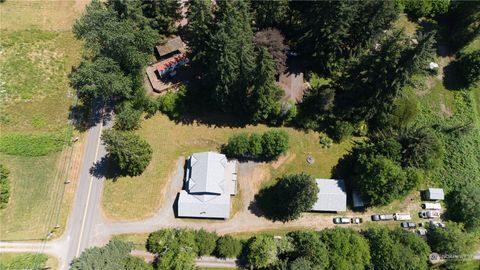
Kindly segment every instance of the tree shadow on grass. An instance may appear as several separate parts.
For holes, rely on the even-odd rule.
[[[446,89],[455,91],[467,88],[468,84],[464,78],[464,77],[459,71],[459,63],[455,61],[452,61],[448,66],[444,67],[444,72],[443,83]]]

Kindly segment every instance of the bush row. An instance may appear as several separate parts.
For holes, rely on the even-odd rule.
[[[275,159],[285,152],[289,149],[289,136],[284,130],[269,130],[262,134],[254,133],[251,134],[243,133],[236,134],[229,138],[228,144],[224,145],[222,150],[228,157],[244,159],[257,159],[270,160]]]

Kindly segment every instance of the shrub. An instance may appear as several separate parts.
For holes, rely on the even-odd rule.
[[[330,148],[332,146],[333,142],[333,140],[326,135],[320,135],[319,141],[320,145],[322,145],[323,148]]]
[[[208,256],[212,254],[215,249],[216,246],[216,242],[218,238],[217,234],[213,232],[209,232],[203,229],[202,229],[195,232],[195,241],[197,246],[198,252],[198,256]]]
[[[250,146],[250,140],[248,134],[244,133],[239,133],[241,134],[236,134],[229,138],[228,144],[227,145],[224,150],[226,155],[232,157],[244,157],[248,155],[250,155],[250,150],[252,150]]]
[[[219,237],[216,242],[216,246],[215,253],[218,257],[225,258],[235,258],[239,256],[242,249],[242,243],[237,239],[229,235],[225,235],[220,237]]]
[[[10,186],[8,177],[9,173],[8,169],[2,164],[0,164],[0,209],[2,209],[6,207],[7,206],[10,195]]]
[[[250,136],[248,144],[249,144],[248,149],[248,153],[254,156],[258,156],[262,155],[263,151],[263,147],[262,142],[263,144],[263,139],[261,135],[259,134],[254,133],[250,135]]]
[[[265,132],[262,136],[262,156],[267,159],[272,159],[276,158],[285,152],[289,147],[289,139],[288,135],[285,131],[275,130]]]
[[[228,157],[245,158],[258,158],[270,160],[276,158],[283,153],[289,148],[289,141],[288,134],[283,131],[272,130],[264,133],[262,135],[254,133],[249,135],[245,133],[236,134],[230,137],[228,143],[224,145],[222,150]]]
[[[278,179],[276,184],[270,187],[262,189],[255,197],[256,202],[267,218],[274,220],[279,220],[284,222],[296,219],[300,216],[302,212],[310,211],[317,198],[318,188],[314,179],[309,175],[303,173],[301,174],[284,176]],[[281,197],[282,202],[280,205],[278,201]]]
[[[29,156],[43,156],[55,152],[60,151],[63,147],[66,138],[69,138],[63,134],[44,134],[40,135],[28,134],[9,134],[4,136],[0,137],[0,152],[8,155]]]
[[[186,90],[185,86],[180,86],[176,92],[168,92],[164,95],[159,98],[159,110],[167,115],[171,117],[177,117],[184,113],[185,109]]]
[[[336,121],[333,127],[331,127],[329,134],[330,136],[334,141],[338,143],[343,141],[351,136],[354,131],[354,127],[349,122],[343,121]]]

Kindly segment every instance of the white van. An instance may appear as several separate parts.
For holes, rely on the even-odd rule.
[[[399,220],[411,220],[411,218],[410,214],[406,213],[394,213],[394,219],[398,221]]]
[[[427,203],[422,203],[422,207],[423,209],[432,210],[441,210],[441,204],[439,203],[429,203],[425,202]]]

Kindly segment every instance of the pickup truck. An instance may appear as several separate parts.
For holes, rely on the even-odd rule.
[[[333,222],[336,224],[349,224],[351,223],[351,219],[347,217],[337,217],[333,219]]]
[[[436,218],[440,218],[440,212],[438,211],[423,211],[419,212],[419,214],[420,219],[421,218],[428,219]]]
[[[407,220],[411,220],[411,218],[410,214],[406,213],[394,213],[393,215],[395,220],[400,221],[400,220],[402,221]]]

